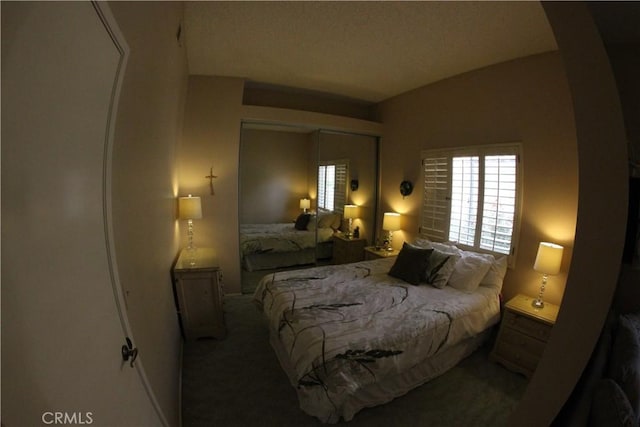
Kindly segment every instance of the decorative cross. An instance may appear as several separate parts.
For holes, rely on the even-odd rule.
[[[213,179],[217,178],[217,176],[213,175],[213,169],[211,166],[210,170],[210,174],[204,178],[209,179],[210,183],[210,187],[211,195],[215,195],[213,183]]]

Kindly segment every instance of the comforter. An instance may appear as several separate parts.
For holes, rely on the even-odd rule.
[[[292,223],[276,223],[272,224],[242,224],[240,227],[240,241],[241,253],[245,255],[257,253],[278,252],[291,252],[316,247],[316,237],[319,243],[329,239],[333,233],[332,229],[303,230],[297,230]]]
[[[255,292],[254,299],[268,319],[272,344],[291,382],[296,387],[302,409],[324,422],[337,422],[341,416],[348,420],[354,415],[345,409],[351,396],[376,383],[403,374],[465,340],[476,336],[499,320],[499,298],[496,290],[482,286],[474,293],[465,293],[449,287],[438,289],[428,285],[414,286],[386,274],[395,260],[389,258],[339,266],[327,266],[273,274],[263,277]]]

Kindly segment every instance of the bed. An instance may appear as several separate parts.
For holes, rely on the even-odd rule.
[[[332,237],[335,231],[340,225],[340,216],[336,214],[324,215],[315,220],[315,216],[308,214],[301,214],[294,223],[250,224],[240,224],[240,245],[242,261],[242,267],[247,271],[271,269],[300,265],[313,264],[317,259],[332,258]],[[337,222],[337,228],[333,227]]]
[[[324,266],[269,274],[260,281],[253,297],[267,319],[271,343],[283,368],[297,392],[301,409],[325,423],[336,423],[342,419],[349,422],[360,409],[385,403],[444,373],[478,348],[487,338],[500,316],[500,292],[506,267],[506,259],[485,258],[490,265],[487,269],[468,268],[477,261],[468,262],[477,255],[450,247],[451,252],[432,275],[432,283],[410,283],[397,277],[398,268],[404,268],[401,258],[406,251],[404,246],[397,259],[386,258],[343,265]],[[459,283],[460,279],[468,280],[472,274],[475,283],[471,286]],[[448,283],[453,277],[456,288]],[[445,252],[431,248],[440,255]]]

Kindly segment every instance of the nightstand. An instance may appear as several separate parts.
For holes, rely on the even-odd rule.
[[[195,263],[191,265],[190,255],[186,249],[181,251],[180,255],[172,270],[173,281],[179,318],[185,339],[191,340],[206,337],[224,338],[226,334],[224,321],[223,300],[224,296],[223,289],[222,274],[213,249],[205,248],[197,248],[194,259]]]
[[[521,373],[528,377],[533,374],[545,348],[558,314],[559,307],[555,305],[545,302],[544,308],[540,309],[534,308],[531,304],[534,298],[519,294],[505,304],[505,309],[496,342],[491,355],[491,360],[498,362],[513,371]]]
[[[341,235],[335,235],[333,243],[333,264],[341,264],[357,262],[364,260],[364,248],[366,244],[366,239],[362,238],[352,238],[350,239]]]
[[[382,258],[394,257],[398,255],[399,251],[400,250],[394,249],[390,251],[383,249],[376,249],[375,246],[369,246],[364,248],[364,254],[365,260],[370,260]]]

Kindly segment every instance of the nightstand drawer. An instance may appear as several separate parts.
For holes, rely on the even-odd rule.
[[[538,358],[540,358],[545,348],[545,342],[538,340],[513,329],[506,327],[502,332],[502,341],[506,344],[520,348],[522,351],[532,355]]]
[[[535,370],[540,358],[527,352],[526,349],[501,341],[497,343],[494,357],[496,357],[511,368],[520,371],[523,369],[526,375],[530,375]]]
[[[511,328],[519,331],[525,334],[539,339],[545,342],[548,340],[551,332],[551,325],[547,325],[525,316],[507,310],[504,314],[503,322]]]

